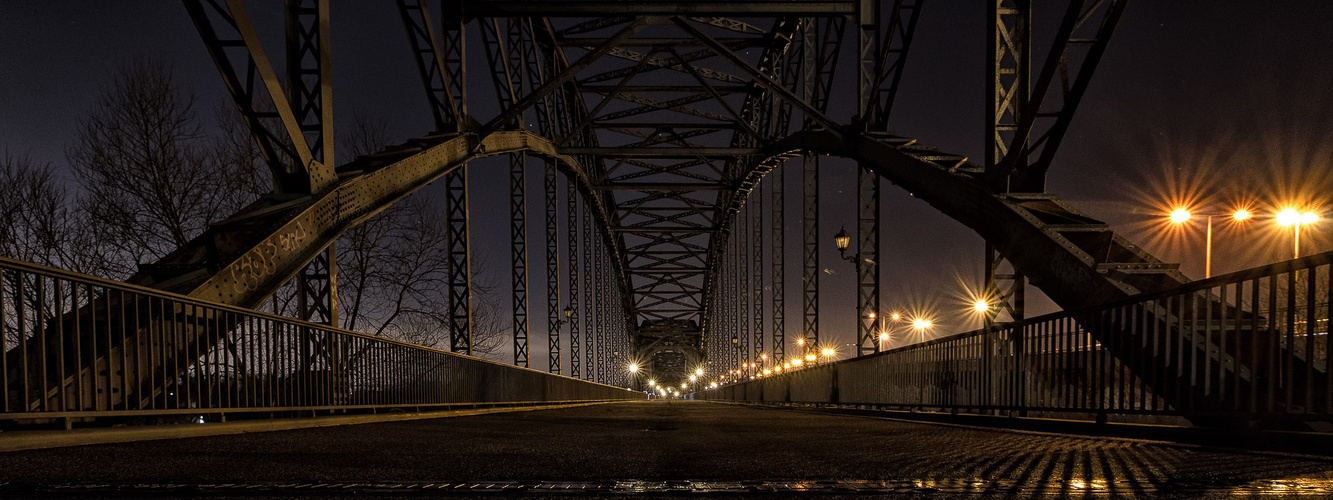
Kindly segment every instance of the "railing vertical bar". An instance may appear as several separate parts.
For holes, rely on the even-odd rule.
[[[0,268],[0,352],[0,367],[0,391],[4,391],[0,396],[0,411],[10,412],[9,381],[8,351],[10,351],[7,341],[9,337],[7,324],[9,313],[6,306],[7,302],[5,290],[6,279],[7,275],[13,275],[14,271],[6,272],[5,268]],[[21,350],[17,352],[22,354]]]
[[[267,406],[267,399],[265,379],[264,358],[261,354],[264,349],[263,339],[256,326],[259,320],[254,315],[248,314],[244,317],[243,335],[246,340],[247,365],[248,371],[246,380],[248,404],[257,407]]]
[[[1247,409],[1252,412],[1259,412],[1259,384],[1263,377],[1261,373],[1263,361],[1260,346],[1261,335],[1259,329],[1260,305],[1260,279],[1256,278],[1249,281],[1251,288],[1250,298],[1249,327],[1248,335],[1250,340],[1249,358],[1250,378],[1247,386],[1248,404]]]
[[[245,345],[243,336],[238,331],[244,317],[233,311],[224,311],[223,335],[229,347],[227,351],[230,369],[228,370],[231,404],[232,408],[246,408],[246,393],[248,364],[244,362]]]
[[[128,341],[127,336],[129,318],[125,310],[127,301],[126,296],[128,292],[124,290],[116,290],[118,299],[116,308],[120,314],[119,335],[119,362],[121,383],[119,396],[122,410],[131,410],[128,397],[129,379]]]
[[[1129,313],[1132,318],[1129,340],[1131,347],[1131,355],[1135,361],[1129,368],[1129,380],[1131,392],[1130,408],[1137,410],[1142,410],[1146,408],[1146,389],[1144,385],[1147,380],[1149,363],[1147,353],[1146,336],[1147,304],[1141,301],[1130,308]]]
[[[1029,406],[1035,406],[1042,407],[1049,406],[1047,384],[1042,382],[1043,375],[1049,374],[1050,352],[1047,333],[1041,324],[1034,324],[1029,328],[1032,332],[1033,339],[1037,345],[1033,349],[1037,351],[1038,357],[1033,370],[1029,371],[1034,375],[1029,379],[1030,392],[1036,401],[1029,401]]]
[[[1137,362],[1134,342],[1135,306],[1131,304],[1121,306],[1121,320],[1119,326],[1120,331],[1117,337],[1117,352],[1122,353],[1117,374],[1120,397],[1118,410],[1132,410],[1134,398],[1134,381],[1135,375],[1130,368]]]
[[[216,348],[217,344],[215,337],[216,331],[216,311],[208,307],[201,307],[202,312],[201,319],[203,325],[200,346],[200,352],[203,359],[202,365],[205,370],[200,382],[204,384],[204,393],[207,402],[202,408],[215,408],[223,405],[223,399],[218,387],[219,367]]]
[[[55,408],[59,411],[67,411],[67,385],[65,349],[64,306],[65,297],[63,291],[63,279],[53,277],[52,312],[50,322],[54,322],[56,332],[55,339],[56,343],[55,350],[56,355],[55,390],[57,401]],[[49,331],[52,327],[48,324],[43,331]]]
[[[1229,354],[1228,345],[1229,338],[1228,331],[1227,310],[1230,303],[1228,299],[1228,284],[1221,284],[1220,288],[1218,306],[1218,320],[1217,367],[1216,399],[1219,405],[1219,411],[1229,407],[1228,403],[1232,396],[1227,391],[1226,379],[1230,370],[1235,370],[1234,357]],[[1228,365],[1228,360],[1232,360],[1232,364]]]
[[[1268,319],[1265,335],[1268,339],[1268,357],[1267,369],[1268,373],[1267,402],[1266,411],[1270,413],[1275,411],[1277,394],[1280,382],[1279,377],[1281,372],[1279,356],[1280,344],[1280,334],[1277,317],[1278,311],[1276,303],[1277,293],[1277,275],[1268,276],[1269,290],[1267,315]]]
[[[1092,383],[1094,402],[1094,408],[1100,412],[1105,409],[1106,389],[1104,363],[1104,346],[1089,333],[1087,340],[1092,358]],[[1096,313],[1090,313],[1095,330],[1099,333],[1105,331],[1108,320],[1109,311],[1100,311]]]
[[[164,301],[162,318],[163,318],[162,340],[164,385],[163,386],[163,407],[170,409],[179,408],[179,401],[180,387],[177,381],[181,372],[178,367],[179,359],[179,347],[177,313],[177,301]]]
[[[286,376],[286,363],[287,345],[286,330],[284,324],[273,319],[265,319],[269,332],[270,343],[274,346],[270,351],[271,381],[275,403],[279,406],[291,406],[289,385],[291,380]]]
[[[49,411],[50,392],[48,374],[49,351],[48,347],[49,337],[45,319],[47,314],[46,293],[46,281],[43,276],[34,274],[36,301],[36,307],[32,320],[32,335],[38,338],[39,358],[39,375],[37,379],[40,391],[36,402],[41,411]]]
[[[1184,410],[1180,397],[1182,387],[1184,358],[1183,343],[1184,336],[1183,327],[1183,296],[1175,296],[1166,299],[1167,304],[1165,332],[1168,352],[1167,358],[1173,360],[1166,374],[1168,380],[1168,391],[1175,410],[1180,411]]]
[[[1124,357],[1124,334],[1123,329],[1127,326],[1125,316],[1126,312],[1124,307],[1114,307],[1112,311],[1109,327],[1106,331],[1107,342],[1104,346],[1108,356],[1107,360],[1109,367],[1112,398],[1108,409],[1115,410],[1123,409],[1124,392],[1122,371],[1126,361]]]
[[[1232,356],[1231,371],[1229,378],[1232,392],[1231,407],[1232,411],[1240,411],[1245,406],[1243,390],[1245,382],[1241,375],[1243,365],[1251,368],[1251,380],[1253,376],[1253,363],[1244,363],[1242,354],[1244,350],[1242,346],[1246,337],[1243,333],[1244,329],[1245,281],[1239,281],[1234,284],[1235,290],[1235,296],[1231,331]]]
[[[1199,355],[1200,348],[1199,344],[1200,306],[1196,293],[1186,294],[1184,298],[1188,304],[1186,311],[1189,316],[1188,323],[1188,336],[1189,362],[1186,369],[1187,377],[1187,390],[1184,395],[1187,399],[1191,411],[1199,408],[1199,368],[1200,364]]]
[[[17,317],[16,325],[18,330],[20,361],[20,371],[18,375],[21,381],[22,390],[19,401],[23,408],[24,412],[32,411],[29,359],[31,355],[28,348],[28,340],[26,312],[27,306],[24,273],[19,272],[16,276],[15,298]]]
[[[1304,333],[1305,370],[1304,379],[1304,413],[1314,413],[1313,395],[1315,380],[1314,372],[1315,352],[1313,341],[1317,323],[1316,309],[1317,281],[1316,268],[1312,266],[1307,269],[1306,317]]]
[[[1145,382],[1146,400],[1145,410],[1154,411],[1160,411],[1160,404],[1164,388],[1162,373],[1165,360],[1162,354],[1161,343],[1161,325],[1162,320],[1160,299],[1153,299],[1145,306],[1144,329],[1145,357],[1149,360]]]
[[[1209,408],[1208,401],[1217,399],[1213,391],[1212,376],[1212,352],[1214,344],[1213,339],[1213,314],[1212,310],[1214,305],[1212,289],[1203,289],[1204,331],[1204,339],[1202,348],[1203,369],[1200,373],[1203,385],[1203,391],[1201,395],[1205,408]]]
[[[73,315],[73,338],[74,346],[72,351],[75,369],[73,377],[75,403],[73,410],[84,410],[87,397],[87,387],[84,386],[83,371],[82,319],[80,302],[78,298],[79,283],[71,282],[70,287],[72,302],[71,314]],[[0,339],[4,338],[3,331],[3,326],[0,326]],[[3,371],[3,363],[0,361],[0,371]],[[3,313],[0,313],[0,323],[2,323]],[[0,297],[0,305],[4,298]],[[7,387],[7,385],[0,385],[0,387]],[[0,354],[0,358],[5,357]]]
[[[1125,340],[1129,349],[1129,358],[1133,361],[1126,365],[1126,381],[1128,393],[1127,409],[1136,410],[1143,409],[1142,401],[1145,393],[1143,385],[1146,367],[1144,339],[1142,323],[1146,314],[1144,303],[1140,302],[1126,307],[1128,319],[1128,334]]]
[[[1297,359],[1295,355],[1295,343],[1296,299],[1298,272],[1292,269],[1287,272],[1286,288],[1287,296],[1285,316],[1286,336],[1286,348],[1282,351],[1284,363],[1283,379],[1285,400],[1284,413],[1292,413],[1295,399],[1294,389],[1295,383],[1295,363]]]
[[[199,305],[190,304],[190,330],[187,336],[191,349],[191,356],[186,365],[194,367],[191,386],[192,390],[190,401],[186,405],[193,404],[202,408],[209,403],[209,395],[204,384],[207,373],[206,357],[202,351],[204,342],[203,337],[206,333],[205,318],[201,314]]]
[[[167,300],[149,296],[147,300],[148,317],[147,348],[149,359],[149,373],[148,402],[150,409],[156,410],[160,409],[159,396],[165,397],[167,387],[165,367],[165,353],[164,349],[165,307]]]
[[[1061,362],[1057,358],[1056,333],[1050,325],[1050,321],[1043,321],[1034,325],[1041,334],[1041,340],[1046,346],[1045,352],[1041,354],[1045,359],[1044,363],[1046,370],[1046,387],[1041,392],[1045,394],[1041,396],[1042,404],[1052,408],[1060,407],[1060,372],[1056,372],[1056,364]]]
[[[144,369],[143,350],[140,346],[143,335],[140,331],[144,330],[140,304],[142,302],[138,293],[131,295],[134,299],[131,303],[133,311],[133,328],[129,331],[132,335],[131,339],[134,350],[134,360],[135,372],[132,380],[134,380],[134,402],[137,409],[144,410],[144,400],[143,395],[144,385]],[[131,394],[127,392],[126,397]]]
[[[1324,368],[1325,396],[1323,409],[1326,414],[1333,413],[1333,265],[1326,265],[1327,273],[1325,304],[1324,350],[1325,360]]]
[[[1070,317],[1064,317],[1057,320],[1057,324],[1060,332],[1061,360],[1061,371],[1063,380],[1061,403],[1067,407],[1076,407],[1075,393],[1077,378],[1070,376],[1074,373],[1075,353],[1075,324]]]
[[[1087,331],[1089,316],[1085,314],[1077,320],[1074,340],[1074,344],[1077,351],[1076,357],[1078,370],[1078,383],[1076,387],[1079,407],[1086,410],[1092,408],[1090,386],[1092,378],[1092,361],[1089,354],[1090,350]]]

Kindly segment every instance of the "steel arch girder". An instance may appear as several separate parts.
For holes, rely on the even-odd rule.
[[[992,244],[1058,305],[1067,310],[1087,308],[1139,293],[1166,289],[1189,281],[1173,264],[1163,263],[1112,232],[1103,223],[1076,212],[1050,193],[1032,197],[997,194],[987,189],[981,179],[973,175],[963,159],[918,146],[913,140],[885,134],[863,134],[847,129],[803,131],[766,146],[767,159],[749,170],[721,223],[721,234],[727,235],[748,194],[768,172],[787,159],[805,152],[852,158],[970,229]],[[1064,215],[1075,219],[1050,223],[1028,205],[1031,199],[1070,210]],[[1071,240],[1075,234],[1098,234],[1097,243]],[[1095,256],[1089,245],[1097,247]]]
[[[574,158],[558,153],[553,143],[543,137],[524,131],[494,132],[480,141],[475,135],[465,134],[441,139],[415,153],[368,172],[348,178],[322,194],[257,209],[253,207],[220,223],[155,264],[158,268],[189,269],[193,271],[164,279],[143,271],[127,281],[132,283],[190,295],[195,298],[244,307],[254,307],[285,283],[308,262],[346,230],[366,220],[415,191],[453,171],[472,159],[509,153],[529,152],[556,160],[562,172],[577,184],[586,201],[591,200],[602,237],[611,243],[606,215],[609,210],[593,192],[589,178]],[[274,229],[257,227],[248,232],[228,229],[260,216],[254,213],[269,211],[262,217],[280,220]],[[614,271],[623,282],[624,270],[617,265]],[[612,251],[619,253],[619,248],[610,245]]]

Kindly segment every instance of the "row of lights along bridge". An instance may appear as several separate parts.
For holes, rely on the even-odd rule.
[[[1259,218],[1269,218],[1281,226],[1293,228],[1293,258],[1300,258],[1300,227],[1320,221],[1320,216],[1312,211],[1301,211],[1291,208],[1282,209],[1274,214],[1265,216],[1258,215],[1247,209],[1239,209],[1229,214],[1196,214],[1184,207],[1173,210],[1169,215],[1169,220],[1174,224],[1181,225],[1197,217],[1205,217],[1206,224],[1205,278],[1211,277],[1211,255],[1213,219],[1225,217],[1239,223]],[[824,362],[836,360],[838,352],[834,347],[818,348],[819,356],[812,352],[800,358],[768,366],[768,354],[761,354],[759,363],[743,363],[741,367],[721,374],[705,388],[715,388],[726,383],[772,375],[816,364],[823,358]],[[892,313],[886,317],[870,312],[867,317],[871,320],[879,319],[880,325],[878,338],[881,351],[885,350],[896,326],[907,323],[899,312]],[[704,381],[705,369],[697,368],[687,382],[682,383],[679,389],[659,384],[654,380],[647,381],[650,388],[663,396],[678,395],[690,389],[692,384],[696,390]],[[860,266],[862,259],[859,254],[845,255],[850,243],[850,236],[843,227],[833,238],[842,258]],[[922,333],[933,326],[932,320],[921,317],[910,319],[911,329]],[[990,311],[990,304],[984,299],[976,299],[972,306],[974,313],[985,314]],[[628,372],[633,376],[639,372],[638,363],[628,365]],[[804,347],[806,340],[798,337],[795,342],[797,346]],[[567,306],[563,314],[568,318],[574,312]],[[895,327],[887,326],[886,321],[891,321]],[[869,259],[864,259],[870,265],[876,264]],[[732,337],[732,343],[738,342],[738,338]]]

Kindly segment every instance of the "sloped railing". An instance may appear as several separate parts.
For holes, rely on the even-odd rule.
[[[195,416],[390,409],[395,408],[422,409],[460,405],[533,403],[641,399],[642,393],[335,328],[8,259],[0,258],[0,333],[5,353],[0,358],[0,386],[6,390],[0,401],[0,425],[113,417],[184,415]]]
[[[699,393],[705,399],[845,405],[984,413],[1034,414],[1103,420],[1111,416],[1143,415],[1177,417],[1198,421],[1260,422],[1329,420],[1333,415],[1333,389],[1328,368],[1330,303],[1333,299],[1333,251],[1191,283],[1170,291],[1134,297],[1090,310],[1057,313],[914,344],[874,354],[729,384]]]

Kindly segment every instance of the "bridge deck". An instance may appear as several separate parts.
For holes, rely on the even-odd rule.
[[[1032,492],[1217,493],[1295,487],[1328,493],[1333,485],[1333,460],[1293,454],[1243,452],[1163,442],[1000,430],[780,409],[769,409],[696,402],[659,401],[223,436],[0,453],[0,493],[45,490],[90,493],[118,487],[146,488],[135,493],[201,491],[196,488],[255,493],[230,483],[259,484],[271,494],[318,485],[370,492],[509,487],[524,490],[583,488],[598,491],[788,491],[796,489],[970,492]]]

